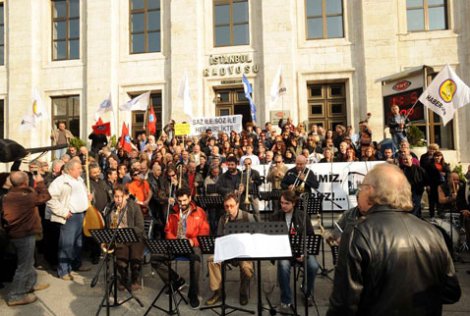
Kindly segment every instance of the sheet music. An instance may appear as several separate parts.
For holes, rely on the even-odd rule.
[[[265,258],[288,257],[292,256],[289,239],[288,235],[278,235],[256,234],[242,233],[244,234],[233,234],[217,238],[215,240],[214,262],[220,262],[236,258]]]

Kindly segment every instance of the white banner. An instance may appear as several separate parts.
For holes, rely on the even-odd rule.
[[[229,116],[209,117],[192,118],[190,122],[190,135],[195,136],[199,135],[204,132],[208,129],[211,129],[214,135],[215,135],[220,131],[224,132],[228,134],[233,130],[239,133],[242,131],[242,115],[233,115]]]
[[[318,163],[307,165],[316,176],[320,184],[317,192],[324,194],[323,207],[324,212],[332,210],[342,212],[356,206],[357,202],[356,197],[357,188],[362,182],[365,175],[376,165],[385,162],[381,161],[374,162],[330,163]],[[259,165],[251,167],[259,172],[261,176],[267,176],[269,165]],[[260,191],[271,191],[271,184],[267,183],[260,186]],[[295,167],[295,165],[286,165],[289,169]]]

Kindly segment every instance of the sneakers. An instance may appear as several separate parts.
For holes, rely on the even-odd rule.
[[[221,292],[218,290],[214,292],[213,296],[206,301],[206,305],[211,306],[217,303],[221,300]]]
[[[8,306],[13,306],[24,305],[32,303],[36,301],[37,299],[36,295],[29,293],[31,294],[27,294],[23,297],[19,299],[6,301]]]
[[[190,300],[190,304],[192,309],[198,309],[200,306],[200,301],[198,296],[194,297],[193,297],[188,300]]]
[[[67,274],[61,277],[58,277],[61,279],[65,281],[73,281],[74,279],[72,275],[71,274]]]
[[[280,312],[281,315],[284,315],[291,314],[292,310],[291,308],[291,304],[287,304],[281,303],[279,312]]]

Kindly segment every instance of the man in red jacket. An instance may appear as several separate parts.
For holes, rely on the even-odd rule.
[[[48,288],[48,284],[37,284],[37,274],[34,268],[34,256],[36,237],[42,234],[41,220],[37,206],[43,204],[51,198],[40,174],[33,176],[37,187],[34,189],[29,186],[29,179],[26,173],[19,171],[11,172],[10,179],[12,186],[9,192],[4,196],[3,201],[4,219],[6,223],[6,229],[11,242],[15,248],[17,253],[17,267],[7,299],[7,304],[10,306],[30,304],[38,299],[32,292]]]
[[[197,309],[200,305],[200,300],[198,296],[199,292],[199,282],[201,254],[197,237],[209,235],[210,230],[205,211],[199,207],[191,200],[191,192],[189,188],[184,187],[176,191],[176,197],[177,203],[173,208],[173,213],[170,214],[165,229],[166,239],[188,239],[195,252],[187,258],[190,260],[190,285],[188,295],[191,307]],[[152,264],[163,281],[168,285],[168,269],[165,263],[168,257],[161,255],[152,256]],[[172,268],[170,272],[172,274],[171,278],[174,282],[173,287],[178,290],[183,286],[185,282]]]

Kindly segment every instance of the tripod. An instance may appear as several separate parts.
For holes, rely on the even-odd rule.
[[[171,261],[175,260],[176,257],[181,256],[188,256],[194,253],[194,252],[188,240],[186,239],[162,240],[147,240],[145,241],[151,253],[163,255],[167,257],[165,262],[168,273],[168,282],[159,292],[147,310],[144,315],[148,315],[152,308],[156,308],[170,315],[174,315],[175,314],[180,315],[178,307],[182,299],[186,304],[187,303],[186,299],[182,295],[179,290],[173,287],[174,282],[171,270]],[[169,298],[168,309],[165,309],[155,304],[161,296],[168,288],[170,293]],[[176,294],[180,295],[181,299],[177,302]]]
[[[96,285],[99,274],[104,265],[104,276],[106,281],[104,294],[96,315],[99,315],[102,307],[106,307],[106,315],[110,315],[110,307],[116,307],[121,305],[132,299],[136,300],[138,304],[142,307],[145,305],[136,297],[132,293],[127,284],[123,284],[129,295],[129,297],[118,303],[117,293],[118,291],[117,286],[119,278],[117,274],[117,263],[114,250],[113,252],[107,251],[92,281],[91,286],[92,288]],[[140,242],[133,228],[123,228],[121,229],[105,229],[91,230],[91,233],[94,239],[99,243],[105,243],[113,247],[116,242],[121,243],[131,243]],[[110,260],[113,267],[112,275],[109,274],[109,266]],[[111,292],[113,296],[113,304],[110,303],[110,296]]]
[[[221,281],[222,300],[221,304],[219,304],[212,306],[208,306],[200,308],[200,310],[205,310],[209,309],[212,310],[219,315],[227,315],[232,313],[236,311],[239,311],[254,314],[254,312],[243,308],[241,308],[226,304],[225,283],[225,262],[221,262],[221,269],[222,283]],[[200,246],[202,254],[214,254],[214,236],[198,236],[198,239]],[[216,308],[221,308],[221,312],[220,314],[215,311]],[[226,312],[227,308],[232,310],[230,312]]]

